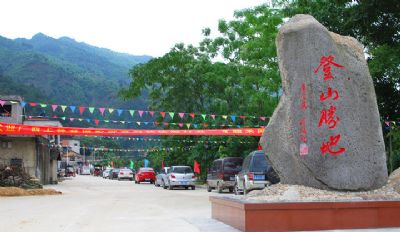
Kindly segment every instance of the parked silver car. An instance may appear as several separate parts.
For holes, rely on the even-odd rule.
[[[172,166],[168,171],[167,175],[166,176],[166,180],[165,184],[164,189],[169,188],[167,189],[171,190],[176,187],[183,187],[187,190],[190,186],[192,190],[195,190],[195,183],[196,178],[193,172],[191,167],[187,166]]]
[[[165,184],[166,180],[167,182],[167,177],[168,169],[169,171],[170,167],[164,167],[164,169],[163,169],[158,173],[156,177],[156,181],[154,183],[155,186],[158,187],[163,186],[164,188]]]

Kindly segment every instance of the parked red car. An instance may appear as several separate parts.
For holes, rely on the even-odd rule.
[[[135,175],[135,182],[136,184],[140,184],[140,182],[150,182],[152,185],[155,181],[156,177],[154,170],[151,168],[140,168]]]

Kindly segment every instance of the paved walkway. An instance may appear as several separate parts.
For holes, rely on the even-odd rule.
[[[235,229],[211,218],[211,207],[208,197],[216,193],[208,193],[205,189],[187,190],[165,190],[149,184],[136,184],[130,181],[107,180],[99,177],[85,176],[79,176],[64,181],[58,185],[48,186],[64,193],[58,196],[45,196],[23,197],[0,198],[0,232],[16,232],[20,231],[27,232],[52,232],[56,231],[68,232],[93,231],[97,232],[122,231],[180,231],[184,232],[199,231],[238,232]]]

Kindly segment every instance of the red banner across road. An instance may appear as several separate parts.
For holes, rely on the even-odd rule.
[[[86,136],[176,136],[174,135],[181,136],[261,136],[263,132],[264,128],[250,128],[228,129],[204,129],[182,130],[147,130],[125,129],[94,128],[85,128],[63,127],[38,126],[15,124],[0,123],[0,135],[63,135]]]

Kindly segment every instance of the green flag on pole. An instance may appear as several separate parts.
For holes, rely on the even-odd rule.
[[[130,168],[133,169],[134,169],[134,161],[130,160]]]

